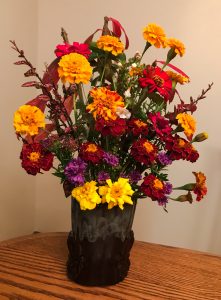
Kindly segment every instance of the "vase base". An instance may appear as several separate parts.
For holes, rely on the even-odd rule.
[[[134,241],[134,235],[132,230],[123,242],[119,237],[108,236],[104,239],[99,238],[93,242],[88,241],[87,239],[81,240],[73,235],[71,231],[69,235],[67,241],[69,253],[67,264],[67,272],[68,278],[82,285],[89,286],[100,286],[113,285],[122,281],[127,275],[130,265],[129,255]]]

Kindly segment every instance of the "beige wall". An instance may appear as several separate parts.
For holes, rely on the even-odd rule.
[[[44,61],[50,62],[53,58],[53,49],[60,41],[60,27],[63,26],[69,33],[70,40],[77,41],[82,41],[97,28],[102,26],[103,16],[108,15],[120,20],[129,35],[131,45],[127,55],[133,55],[136,50],[141,50],[144,44],[141,34],[141,30],[147,23],[155,22],[164,27],[168,35],[176,37],[184,42],[187,49],[186,54],[182,59],[176,58],[173,63],[183,69],[191,78],[191,82],[188,86],[182,87],[180,91],[184,99],[188,99],[190,95],[197,97],[202,88],[206,88],[209,82],[214,81],[214,87],[207,99],[199,105],[199,110],[195,115],[198,121],[198,131],[207,131],[210,137],[208,141],[198,145],[201,157],[197,163],[178,162],[170,168],[170,178],[174,185],[180,185],[193,180],[192,171],[202,170],[207,174],[209,192],[207,198],[200,203],[186,204],[172,203],[168,205],[168,215],[159,207],[148,199],[144,199],[139,202],[134,223],[135,237],[141,240],[219,253],[221,253],[221,221],[220,217],[221,207],[220,197],[221,175],[221,147],[219,118],[221,107],[220,101],[221,97],[219,72],[220,68],[221,38],[221,22],[220,18],[221,2],[217,0],[166,1],[162,0],[155,1],[145,0],[134,1],[122,0],[103,1],[99,0],[89,1],[59,0],[38,0],[38,34],[35,39],[37,43],[38,64],[39,70],[43,70]],[[70,200],[65,198],[58,180],[49,174],[41,175],[34,178],[21,175],[17,159],[19,148],[14,139],[12,145],[10,165],[8,169],[9,177],[14,177],[15,164],[17,169],[16,177],[20,187],[24,179],[28,183],[29,193],[36,196],[35,223],[35,229],[42,231],[65,231],[70,229]],[[151,62],[157,58],[165,59],[166,51],[151,49],[144,58],[146,62]],[[16,39],[21,41],[27,50],[32,46],[27,45],[29,30],[21,37],[20,23],[17,29]],[[17,70],[13,84],[14,94],[19,93],[18,80],[20,74]],[[3,203],[3,208],[10,206],[14,199],[12,195],[8,198],[7,203]],[[9,107],[22,103],[14,96]],[[24,205],[23,210],[33,215],[32,207]],[[13,209],[15,213],[20,211],[20,206]],[[9,118],[5,116],[5,123],[9,122]],[[14,221],[6,226],[13,226]]]
[[[34,229],[35,182],[35,179],[25,174],[20,166],[19,156],[21,148],[21,144],[16,139],[12,125],[14,111],[21,105],[29,100],[34,94],[32,90],[19,87],[25,80],[23,75],[24,67],[17,67],[12,63],[18,59],[16,53],[10,48],[9,39],[15,39],[20,47],[26,50],[27,54],[34,63],[36,62],[37,10],[37,1],[19,0],[21,1],[5,0],[1,0],[0,19],[0,34],[1,48],[0,63],[1,67],[0,78],[0,102],[1,106],[0,113],[0,135],[1,139],[0,154],[0,168],[1,172],[0,189],[0,240],[26,234],[32,233]]]

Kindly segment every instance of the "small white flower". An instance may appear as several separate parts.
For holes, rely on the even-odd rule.
[[[124,94],[126,98],[132,97],[131,96],[130,89],[129,89],[125,91]]]
[[[122,67],[122,63],[120,62],[119,62],[116,64],[120,67]]]
[[[136,68],[137,66],[136,62],[135,64],[134,62],[132,65],[133,68]]]
[[[119,117],[120,118],[125,119],[129,119],[131,115],[131,113],[126,108],[118,107],[116,109],[116,113]]]

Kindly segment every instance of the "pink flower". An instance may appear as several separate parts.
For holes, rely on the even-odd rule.
[[[147,67],[143,72],[143,76],[139,79],[139,83],[142,88],[143,88],[147,87],[149,93],[157,92],[163,97],[165,101],[168,101],[170,98],[172,90],[172,82],[170,78],[167,74],[167,73],[160,69],[159,67],[147,66]]]
[[[55,50],[55,53],[57,57],[60,57],[64,55],[72,53],[76,53],[80,54],[84,56],[88,59],[91,53],[87,44],[81,44],[77,42],[73,42],[73,44],[71,45],[67,43],[58,45],[57,46]]]

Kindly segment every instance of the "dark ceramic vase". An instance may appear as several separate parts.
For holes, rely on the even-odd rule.
[[[72,230],[69,235],[67,240],[69,252],[67,264],[67,274],[70,279],[80,284],[90,286],[96,286],[113,285],[123,280],[127,275],[130,264],[129,255],[134,241],[134,237],[132,227],[136,205],[136,201],[134,201],[134,205],[124,205],[124,210],[121,210],[118,206],[108,210],[106,205],[99,205],[93,210],[80,210],[80,206],[76,200],[72,198]]]

